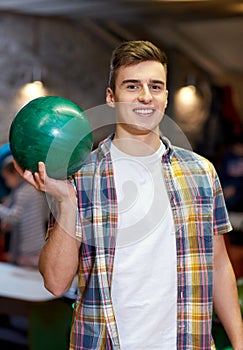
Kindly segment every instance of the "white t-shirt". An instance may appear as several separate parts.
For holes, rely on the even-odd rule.
[[[112,144],[111,149],[111,154],[114,167],[114,175],[118,201],[118,230],[111,295],[120,339],[121,350],[157,350],[176,350],[177,288],[176,257],[176,247],[173,218],[162,175],[161,159],[164,149],[162,142],[159,150],[150,156],[142,157],[133,157],[122,152]]]

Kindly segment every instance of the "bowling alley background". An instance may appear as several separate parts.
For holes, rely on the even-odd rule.
[[[177,1],[123,1],[119,0],[95,1],[86,0],[78,1],[16,1],[0,0],[0,147],[8,142],[10,126],[16,114],[26,103],[35,98],[48,95],[55,95],[70,99],[84,110],[90,110],[91,124],[97,119],[99,126],[104,125],[102,131],[94,134],[95,146],[110,130],[106,123],[104,106],[111,51],[123,40],[136,39],[150,40],[166,51],[168,58],[168,79],[169,101],[166,111],[167,116],[176,123],[189,141],[191,148],[210,159],[217,165],[218,157],[232,138],[239,133],[243,118],[243,48],[242,44],[243,32],[243,7],[239,0],[221,1],[195,1],[183,1],[183,6],[179,6]],[[55,309],[50,312],[50,307],[36,307],[31,314],[35,323],[32,329],[34,345],[30,349],[39,350],[66,350],[71,317],[72,295],[69,299],[54,305]],[[231,245],[230,249],[232,261],[238,277],[243,277],[243,245]],[[216,318],[214,330],[218,345],[217,350],[226,349],[225,334],[221,338],[222,328]],[[0,349],[29,350],[29,347],[2,347],[1,335],[5,333],[5,329],[0,335]],[[243,283],[241,278],[239,286],[242,306]],[[65,6],[67,12],[59,12],[59,3]],[[9,335],[10,342],[19,340]],[[12,309],[6,302],[6,309]],[[26,334],[24,341],[30,339]],[[63,344],[58,346],[58,339]],[[9,152],[8,146],[4,151]]]
[[[8,134],[11,121],[19,108],[33,98],[45,95],[57,95],[71,99],[77,103],[85,109],[104,103],[108,64],[111,48],[98,40],[94,42],[93,37],[89,35],[88,31],[78,27],[68,21],[48,19],[14,15],[1,15],[0,20],[0,69],[1,73],[0,86],[0,144],[8,141]]]
[[[8,141],[8,134],[11,122],[19,109],[33,98],[45,95],[58,95],[72,100],[85,110],[105,103],[105,89],[107,84],[110,54],[114,47],[123,40],[130,39],[146,39],[151,40],[165,50],[169,58],[168,77],[169,102],[166,112],[168,116],[174,120],[184,132],[193,149],[212,159],[217,146],[213,144],[210,149],[206,150],[200,148],[206,138],[212,137],[212,143],[219,137],[218,123],[221,123],[221,118],[234,118],[233,123],[243,119],[243,71],[237,65],[239,61],[243,62],[241,45],[237,45],[238,39],[242,37],[243,26],[239,27],[241,17],[231,20],[236,29],[242,28],[233,39],[229,36],[224,38],[226,52],[231,40],[232,52],[235,58],[237,53],[233,51],[236,47],[240,54],[236,65],[232,64],[232,70],[220,66],[223,57],[221,51],[218,58],[208,62],[204,51],[200,49],[202,33],[195,24],[191,31],[200,34],[197,44],[197,54],[193,53],[193,41],[189,48],[185,41],[173,38],[166,23],[162,24],[158,17],[155,21],[133,23],[132,18],[119,25],[111,20],[101,24],[99,21],[86,19],[85,14],[81,14],[80,20],[74,20],[62,18],[25,15],[1,12],[0,17],[0,70],[1,74],[0,85],[0,146]],[[210,23],[205,23],[201,30],[210,29]],[[194,99],[185,103],[185,97]],[[226,117],[222,108],[228,108]],[[185,91],[184,87],[197,88]],[[225,140],[221,139],[216,142],[222,144]],[[190,31],[190,22],[187,27]],[[212,24],[212,37],[214,28]]]

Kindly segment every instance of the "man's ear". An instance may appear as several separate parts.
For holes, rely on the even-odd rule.
[[[166,90],[166,98],[165,109],[167,107],[168,101],[168,90]]]
[[[107,105],[113,108],[115,107],[114,93],[113,92],[111,88],[109,86],[106,90],[106,101]]]

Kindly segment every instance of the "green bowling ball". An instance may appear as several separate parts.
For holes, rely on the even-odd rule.
[[[38,171],[38,162],[41,161],[45,163],[48,176],[58,179],[64,179],[78,171],[89,155],[93,146],[93,138],[90,123],[84,111],[77,105],[68,99],[57,96],[47,96],[34,99],[21,108],[14,118],[10,128],[9,137],[11,151],[14,158],[21,168],[31,170],[33,173]]]

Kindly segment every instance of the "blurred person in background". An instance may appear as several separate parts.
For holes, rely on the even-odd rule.
[[[228,148],[219,162],[219,171],[218,171],[221,182],[227,208],[229,212],[229,216],[233,227],[233,231],[226,238],[227,247],[237,279],[243,276],[243,133],[233,139]]]
[[[229,211],[243,212],[243,134],[233,140],[229,148],[225,154],[222,160],[219,173],[226,203],[227,207]]]
[[[9,249],[10,232],[8,228],[10,226],[5,223],[2,223],[1,217],[0,219],[0,261],[6,261],[7,259],[7,253]],[[1,175],[1,169],[0,171],[0,193],[1,191],[0,198],[0,204],[4,205],[4,204],[8,197],[9,191],[2,176]]]
[[[8,156],[3,163],[1,174],[10,190],[9,194],[6,198],[0,205],[0,210],[1,232],[3,236],[5,233],[10,235],[8,247],[3,260],[15,264],[25,266],[37,267],[40,251],[44,244],[45,240],[45,234],[48,217],[48,207],[45,195],[35,189],[21,178],[17,171],[14,168],[12,156]]]
[[[2,176],[2,165],[5,159],[10,155],[11,155],[10,144],[6,143],[1,146],[0,147],[0,203],[4,203],[4,202],[10,191],[11,190],[7,187],[5,182]],[[1,224],[1,218],[0,221],[0,261],[5,261],[6,250],[7,251],[8,251],[9,241],[9,233],[5,229],[3,233],[2,231]]]

